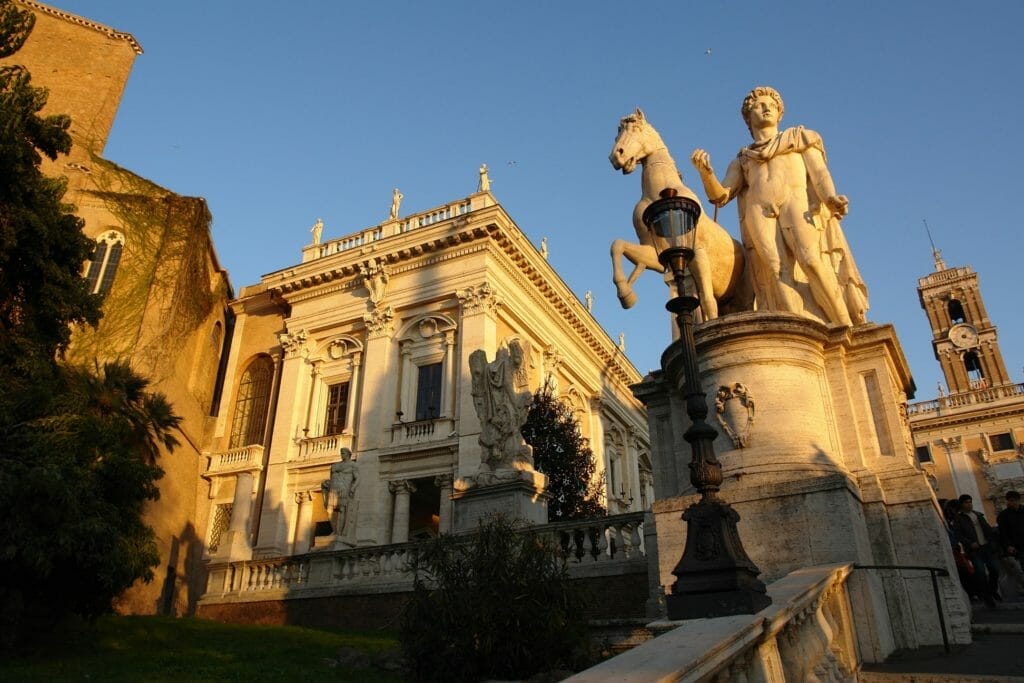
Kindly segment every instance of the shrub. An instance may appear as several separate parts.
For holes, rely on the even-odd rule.
[[[481,680],[487,678],[525,678],[537,673],[562,668],[576,668],[585,662],[588,634],[582,617],[585,600],[580,587],[571,581],[558,550],[543,537],[504,518],[497,516],[482,521],[475,536],[463,537],[444,535],[426,545],[415,560],[415,590],[403,613],[401,639],[408,664],[417,680]]]

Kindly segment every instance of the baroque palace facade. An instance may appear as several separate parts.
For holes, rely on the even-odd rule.
[[[119,610],[135,613],[191,614],[206,587],[206,562],[287,555],[320,549],[331,534],[321,487],[342,447],[353,450],[358,479],[350,544],[364,546],[412,540],[451,530],[453,480],[477,472],[479,427],[470,392],[468,355],[480,348],[490,357],[515,338],[525,350],[525,372],[516,380],[533,391],[544,383],[573,409],[592,448],[611,514],[648,509],[654,496],[645,414],[628,389],[642,377],[491,195],[486,190],[434,210],[395,219],[303,249],[300,263],[280,269],[233,296],[227,273],[220,267],[210,236],[210,214],[203,199],[179,196],[107,160],[102,155],[133,61],[143,50],[133,36],[32,0],[16,0],[37,15],[36,27],[25,46],[9,60],[29,67],[35,83],[51,91],[45,112],[72,116],[73,152],[45,165],[43,172],[68,178],[67,202],[73,203],[97,249],[82,274],[105,299],[100,327],[77,331],[68,358],[79,363],[125,358],[167,396],[183,419],[179,448],[162,459],[161,498],[148,507],[145,519],[155,530],[162,560],[154,583],[136,585],[121,599]]]
[[[919,280],[918,293],[932,330],[935,356],[942,368],[946,389],[939,385],[937,399],[910,404],[908,410],[917,458],[931,478],[940,498],[954,498],[967,493],[977,502],[982,500],[987,517],[994,522],[996,512],[1005,506],[1004,496],[1007,490],[1024,490],[1024,384],[1013,382],[1005,366],[996,327],[987,314],[977,275],[969,266],[948,268],[936,250],[934,272]]]
[[[453,482],[478,472],[480,427],[471,395],[469,355],[480,348],[491,357],[517,340],[524,356],[519,385],[532,391],[546,385],[571,406],[595,454],[611,513],[641,510],[651,503],[652,479],[644,411],[628,389],[641,376],[487,190],[435,209],[399,218],[303,249],[302,262],[264,276],[260,283],[243,288],[232,306],[236,319],[225,383],[225,401],[212,436],[209,469],[203,476],[210,481],[209,549],[212,556],[230,560],[299,554],[332,544],[322,487],[342,448],[352,449],[358,474],[351,526],[345,545],[360,546],[405,542],[451,530]]]

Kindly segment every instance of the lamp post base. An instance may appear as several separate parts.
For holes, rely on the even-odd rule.
[[[716,497],[708,496],[686,509],[682,517],[687,523],[687,538],[683,555],[673,572],[677,579],[666,601],[668,618],[674,620],[724,616],[755,613],[771,604],[764,583],[757,578],[759,571],[744,550],[736,528],[740,516],[726,502]]]

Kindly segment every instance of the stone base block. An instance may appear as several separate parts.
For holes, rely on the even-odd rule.
[[[749,590],[739,590],[714,593],[692,594],[671,594],[666,597],[667,611],[669,620],[682,620],[719,617],[743,614],[754,614],[771,605],[771,598],[764,592]]]
[[[548,494],[530,482],[519,480],[455,492],[452,498],[454,506],[453,516],[454,520],[453,528],[455,533],[474,531],[481,521],[490,515],[500,515],[513,519],[518,519],[532,525],[547,523],[547,508]]]

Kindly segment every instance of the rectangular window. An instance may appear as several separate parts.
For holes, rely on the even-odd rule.
[[[348,404],[349,382],[328,386],[328,400],[324,435],[331,435],[341,433],[346,426]]]
[[[929,448],[927,445],[916,446],[915,451],[917,459],[920,463],[929,463],[933,461]]]
[[[416,406],[416,421],[435,419],[440,416],[442,374],[442,363],[435,363],[429,365],[419,366],[418,371]]]
[[[992,451],[998,451],[1013,450],[1014,446],[1013,440],[1010,433],[1002,433],[1000,434],[990,435],[989,438]]]

